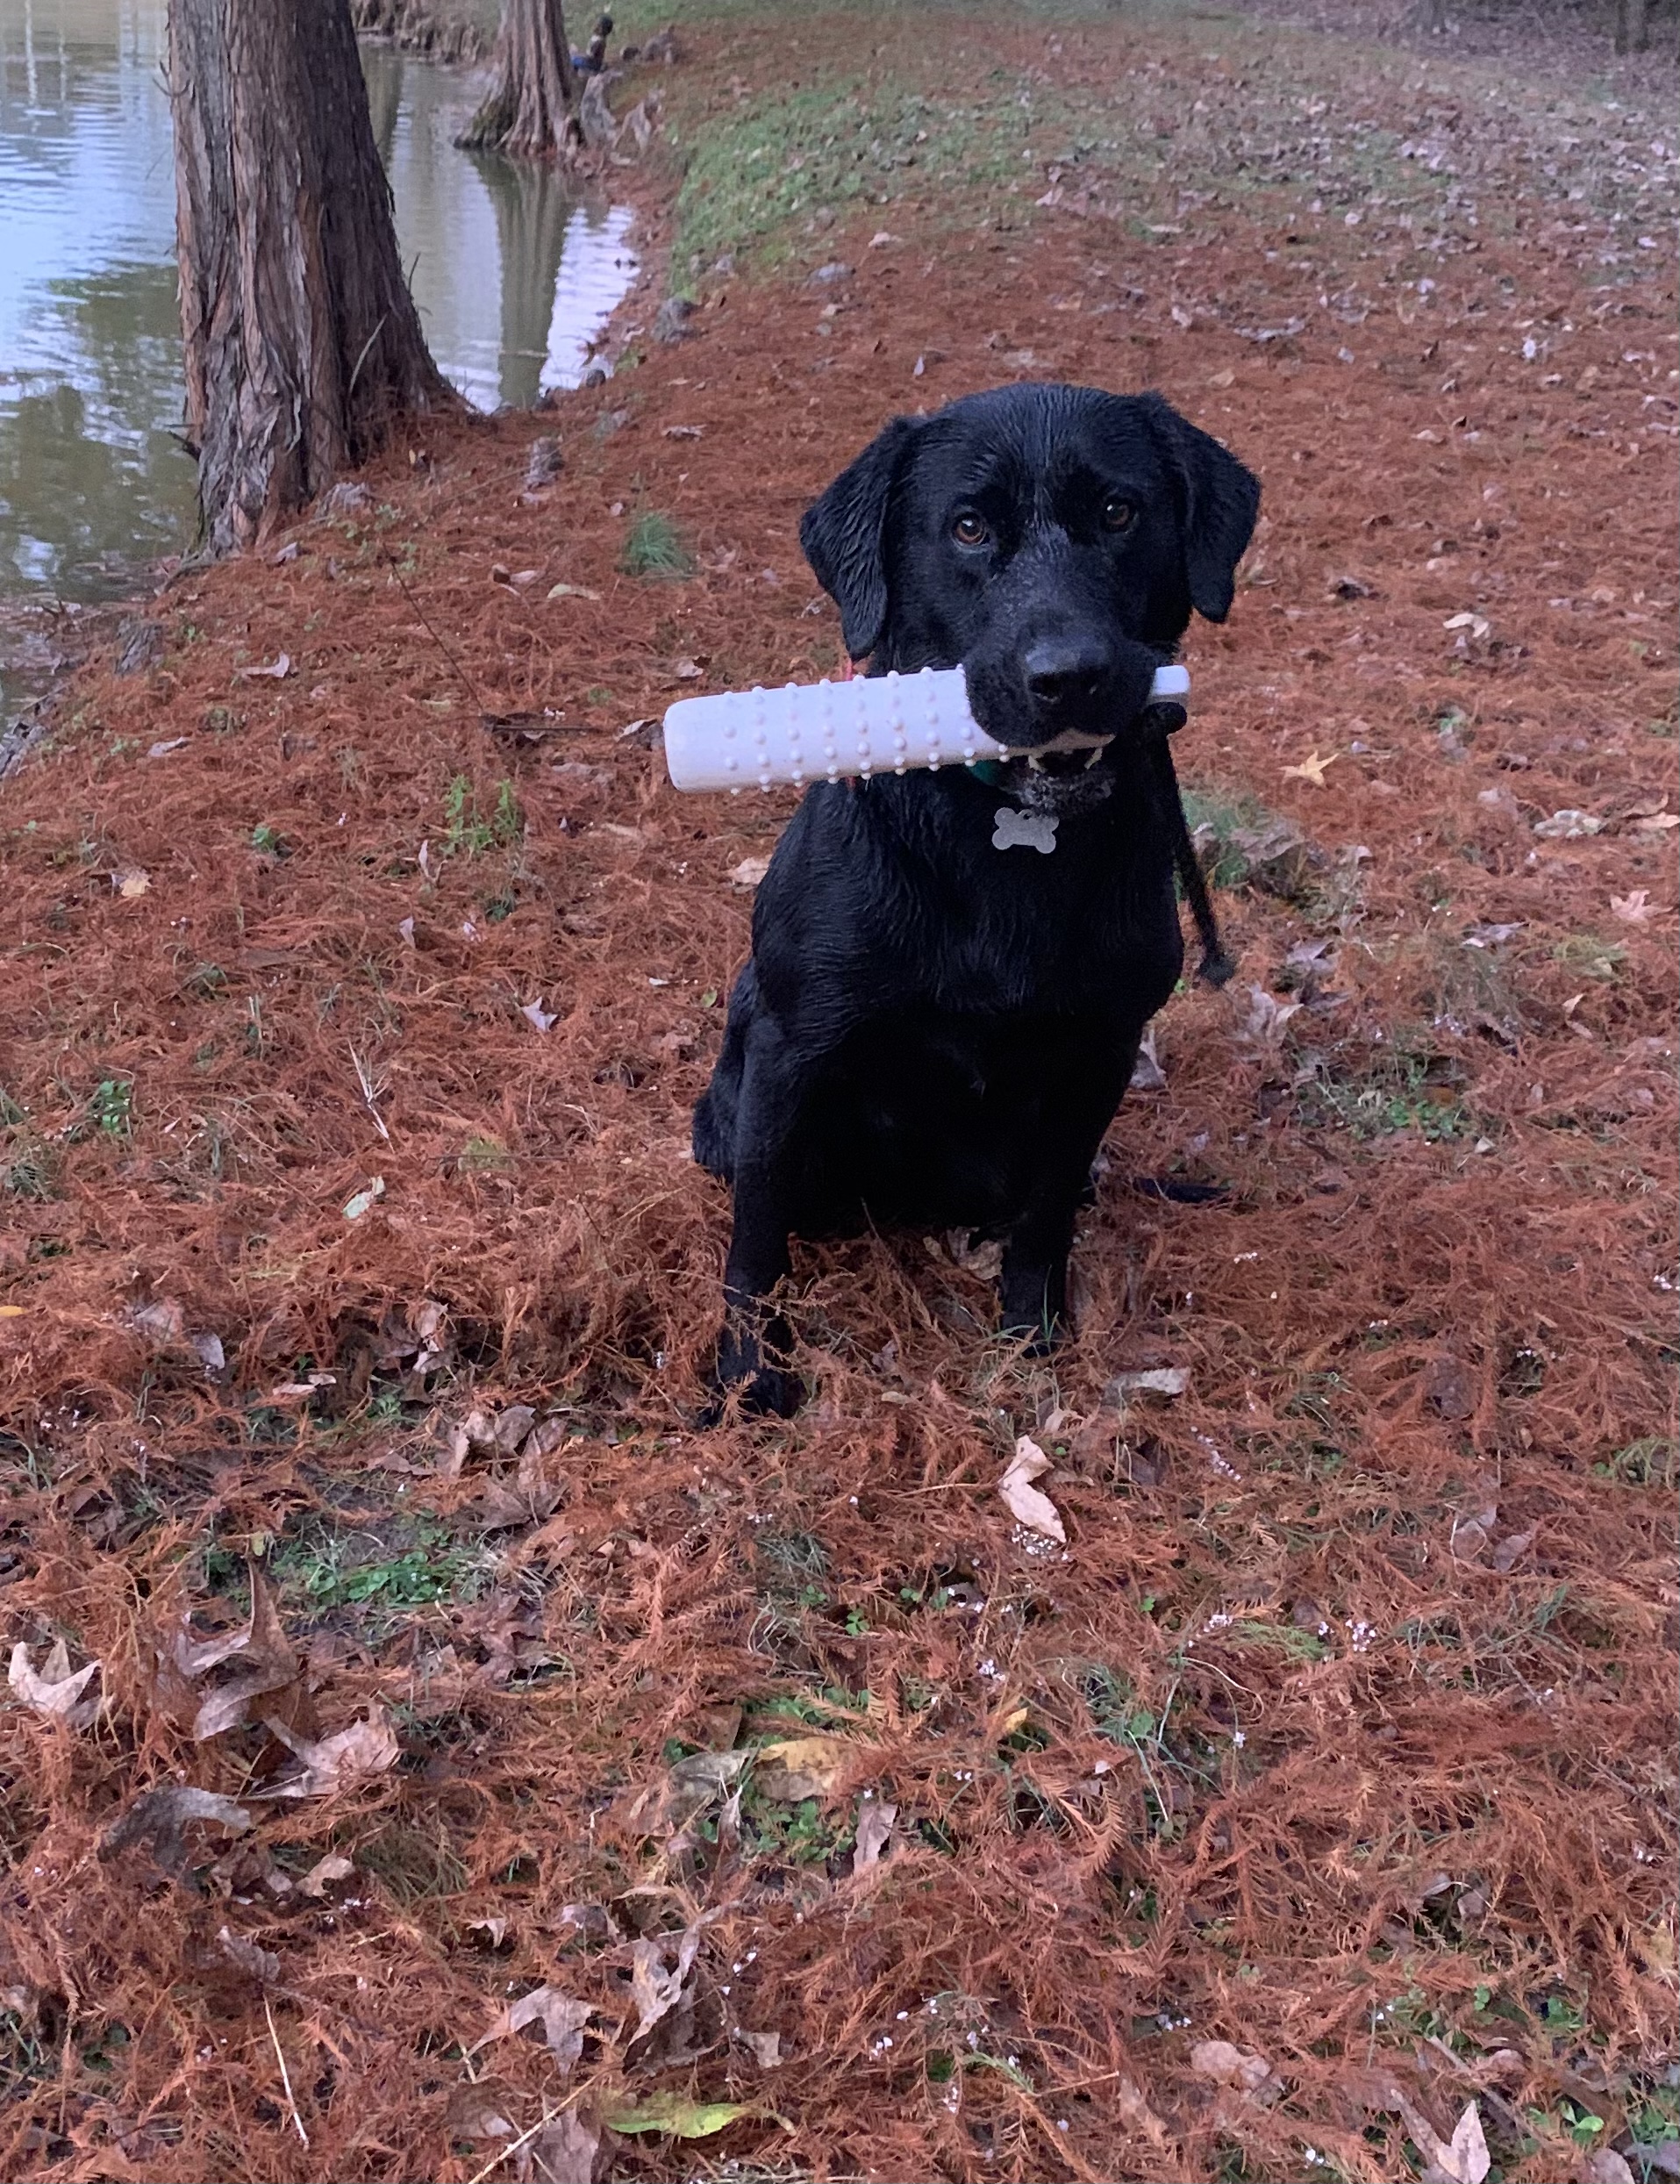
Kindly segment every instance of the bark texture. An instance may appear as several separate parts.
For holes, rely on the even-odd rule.
[[[504,0],[495,59],[496,82],[460,142],[466,148],[498,151],[515,158],[542,158],[562,154],[576,139],[572,116],[576,88],[561,0]]]
[[[175,154],[179,285],[185,353],[189,433],[197,452],[204,541],[217,553],[247,546],[374,452],[401,414],[453,406],[458,399],[431,360],[399,260],[388,184],[375,145],[347,0],[169,0],[169,68]]]

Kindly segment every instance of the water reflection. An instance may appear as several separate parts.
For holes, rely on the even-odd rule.
[[[0,592],[49,591],[80,599],[110,596],[129,584],[136,564],[177,544],[190,528],[194,468],[170,433],[181,423],[181,369],[173,263],[174,198],[169,114],[161,87],[162,6],[132,0],[0,0],[0,230],[5,236],[0,282]]]
[[[6,696],[6,627],[21,602],[110,598],[132,588],[146,562],[190,541],[194,517],[194,470],[178,440],[182,395],[174,266],[174,188],[169,111],[163,87],[164,0],[0,0],[0,682]],[[474,76],[373,47],[363,52],[375,134],[393,183],[399,239],[432,349],[442,369],[478,407],[531,404],[543,386],[575,384],[587,366],[587,346],[633,277],[626,211],[579,201],[553,173],[461,154],[452,142],[479,93]]]
[[[477,407],[528,406],[544,386],[575,386],[587,366],[587,346],[627,289],[636,267],[624,240],[632,217],[626,210],[580,201],[554,169],[460,153],[454,143],[472,113],[481,87],[468,73],[416,61],[392,49],[370,46],[362,52],[375,134],[391,179],[400,247],[430,347],[454,383]]]

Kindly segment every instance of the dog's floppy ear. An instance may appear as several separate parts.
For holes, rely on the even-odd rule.
[[[802,548],[818,580],[840,606],[846,651],[854,660],[869,655],[879,641],[889,606],[884,554],[886,528],[891,491],[906,449],[919,428],[916,419],[895,418],[806,512],[799,526]]]
[[[1150,427],[1173,467],[1182,496],[1186,569],[1191,604],[1205,619],[1218,622],[1226,619],[1233,603],[1235,569],[1251,538],[1258,513],[1262,488],[1254,475],[1214,438],[1189,423],[1158,394],[1150,393],[1140,399]]]

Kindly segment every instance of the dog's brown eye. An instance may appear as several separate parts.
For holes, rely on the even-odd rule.
[[[1111,497],[1103,505],[1101,518],[1104,528],[1112,533],[1122,532],[1130,527],[1134,517],[1134,511],[1131,504],[1117,497]]]
[[[965,512],[955,519],[952,526],[953,536],[959,544],[970,548],[986,544],[990,534],[987,525],[982,518],[972,512]]]

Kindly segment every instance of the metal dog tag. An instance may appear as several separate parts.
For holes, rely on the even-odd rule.
[[[992,843],[995,849],[1004,850],[1016,846],[1028,847],[1046,855],[1054,852],[1058,814],[1019,809],[1005,805],[997,810]]]

